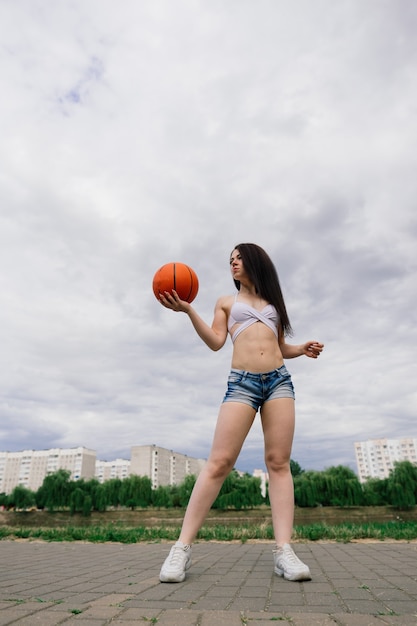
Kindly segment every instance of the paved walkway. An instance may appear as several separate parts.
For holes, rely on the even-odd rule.
[[[160,584],[158,577],[160,567],[172,544],[139,544],[133,545],[0,541],[0,626],[10,624],[52,626],[60,624],[75,624],[82,626],[153,624],[160,626],[270,626],[277,621],[295,626],[350,626],[417,625],[417,543],[359,543],[355,544],[319,543],[295,544],[296,552],[311,568],[313,580],[305,583],[288,582],[272,573],[272,543],[197,543],[193,550],[193,564],[183,584]]]

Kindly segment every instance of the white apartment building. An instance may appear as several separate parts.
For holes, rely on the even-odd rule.
[[[355,443],[355,450],[358,474],[360,482],[364,482],[369,478],[375,477],[381,479],[388,477],[390,472],[394,467],[395,461],[409,461],[417,465],[417,438],[404,438],[402,439],[378,439]]]
[[[41,451],[27,450],[15,452],[0,452],[0,493],[10,494],[16,486],[21,485],[33,491],[37,491],[42,484],[45,476],[60,469],[70,470],[71,474],[70,479],[75,480],[82,478],[88,479],[94,477],[95,473],[96,451],[82,447],[67,449],[55,448]]]
[[[269,480],[269,474],[263,470],[261,469],[254,469],[252,475],[253,477],[260,478],[261,482],[261,483],[260,487],[262,496],[265,498],[267,489],[267,484]]]
[[[130,460],[124,459],[116,459],[113,461],[105,461],[97,460],[95,466],[95,476],[99,481],[101,483],[111,479],[117,478],[122,480],[130,475]]]
[[[131,464],[130,468],[131,474],[143,476],[148,476],[152,482],[152,488],[155,489],[160,486],[181,484],[187,475],[198,475],[205,464],[206,460],[195,458],[154,445],[141,445],[131,447]]]
[[[132,446],[131,453],[131,460],[119,459],[112,461],[102,461],[96,459],[96,451],[82,447],[67,449],[55,448],[41,451],[27,450],[16,452],[0,452],[0,493],[10,494],[16,486],[21,485],[26,487],[32,491],[37,491],[47,475],[62,469],[70,470],[70,480],[97,478],[101,483],[112,478],[124,479],[132,474],[147,476],[151,479],[153,488],[163,485],[171,485],[180,484],[188,474],[198,475],[206,461],[187,456],[155,445]]]

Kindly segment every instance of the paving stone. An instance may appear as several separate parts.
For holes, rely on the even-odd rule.
[[[376,616],[371,615],[355,614],[345,614],[341,615],[335,614],[332,616],[336,619],[338,626],[384,626],[384,622]]]
[[[316,614],[291,614],[289,617],[289,624],[292,626],[335,626],[336,623],[340,626],[340,623],[336,621],[333,617],[328,615],[324,613],[318,613]]]
[[[201,626],[241,626],[245,623],[242,620],[242,616],[239,612],[233,611],[208,611],[202,614]]]
[[[232,625],[264,626],[277,622],[300,626],[417,626],[417,543],[384,542],[371,544],[304,543],[295,545],[296,552],[312,569],[313,581],[302,583],[289,582],[273,574],[270,542],[237,544],[203,542],[195,544],[193,551],[193,564],[184,582],[179,584],[160,584],[159,578],[160,567],[172,544],[136,544],[129,546],[114,544],[17,542],[0,540],[0,626],[8,624],[54,626],[63,623],[95,626],[146,623],[157,619],[158,626],[213,626]]]
[[[169,610],[165,612],[158,617],[157,626],[200,626],[202,617],[199,612],[181,609],[179,610]]]

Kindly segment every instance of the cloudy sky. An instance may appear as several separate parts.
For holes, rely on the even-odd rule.
[[[325,351],[317,362],[303,357],[287,362],[296,387],[297,427],[292,457],[305,469],[322,469],[340,463],[356,468],[353,442],[375,438],[417,436],[417,323],[417,205],[417,4],[410,0],[64,0],[0,0],[0,264],[1,310],[0,451],[85,446],[96,450],[99,459],[130,458],[130,446],[152,443],[197,457],[207,457],[231,359],[231,339],[218,354],[211,352],[195,334],[187,317],[162,308],[152,293],[152,274],[166,262],[181,261],[194,267],[201,285],[194,307],[210,324],[216,298],[234,291],[227,260],[235,244],[251,240],[265,248],[277,266],[297,344],[313,338],[325,343]],[[262,434],[258,417],[236,466],[247,471],[264,467]]]

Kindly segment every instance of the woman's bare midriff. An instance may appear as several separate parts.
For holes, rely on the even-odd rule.
[[[261,322],[255,322],[243,331],[235,340],[232,359],[232,368],[258,373],[268,372],[280,367],[284,364],[283,359],[276,336],[271,329]]]

